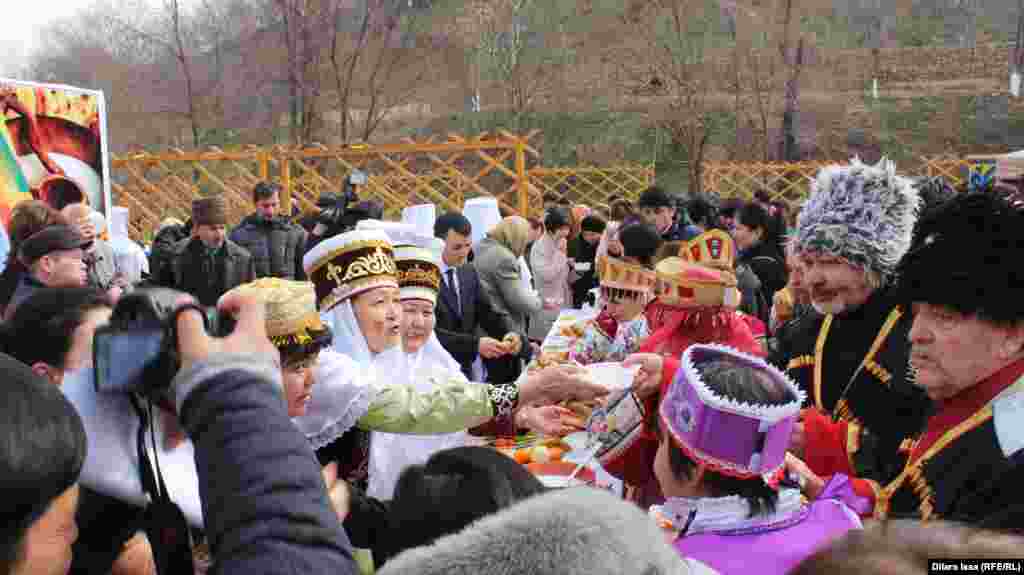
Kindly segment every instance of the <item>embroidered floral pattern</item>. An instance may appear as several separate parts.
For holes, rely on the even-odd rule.
[[[509,417],[518,403],[519,393],[518,387],[514,384],[502,384],[500,385],[488,385],[488,394],[494,410],[495,417]]]

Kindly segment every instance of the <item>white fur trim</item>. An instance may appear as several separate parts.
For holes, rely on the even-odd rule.
[[[681,363],[689,383],[693,386],[702,402],[716,409],[774,424],[788,417],[796,416],[807,395],[785,374],[759,357],[744,353],[727,346],[716,344],[696,344],[691,346],[684,352]],[[783,405],[767,406],[742,403],[716,394],[702,380],[693,358],[694,354],[709,351],[743,360],[769,372],[773,378],[783,383],[797,397],[794,401]]]
[[[865,267],[887,278],[891,276],[900,260],[910,247],[921,201],[913,181],[896,174],[894,163],[884,158],[876,165],[867,165],[855,157],[849,165],[832,165],[821,169],[811,183],[811,193],[802,210],[798,221],[796,241],[804,249],[823,251],[842,258],[859,267]],[[824,248],[823,244],[834,244]]]

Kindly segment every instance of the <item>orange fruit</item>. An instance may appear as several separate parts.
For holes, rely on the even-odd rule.
[[[517,449],[514,454],[515,461],[521,464],[525,465],[531,463],[531,456],[530,449]]]

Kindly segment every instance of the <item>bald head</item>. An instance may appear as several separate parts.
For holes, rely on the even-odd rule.
[[[92,210],[89,206],[83,203],[76,203],[65,206],[60,212],[66,219],[82,236],[88,240],[94,239],[96,235],[96,229],[91,217]]]
[[[88,217],[92,210],[85,203],[76,203],[74,204],[70,204],[62,209],[61,212],[65,217],[72,220],[81,218]]]

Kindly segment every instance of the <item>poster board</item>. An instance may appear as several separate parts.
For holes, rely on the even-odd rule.
[[[43,84],[0,78],[0,175],[0,217],[6,226],[12,208],[20,202],[30,199],[41,199],[57,207],[62,203],[84,196],[93,208],[109,216],[111,203],[110,184],[109,149],[105,100],[102,92],[68,86]]]
[[[1024,152],[1014,152],[1009,154],[999,155],[974,155],[967,158],[971,165],[972,174],[976,172],[990,173],[991,178],[997,180],[1012,180],[1024,177]]]

